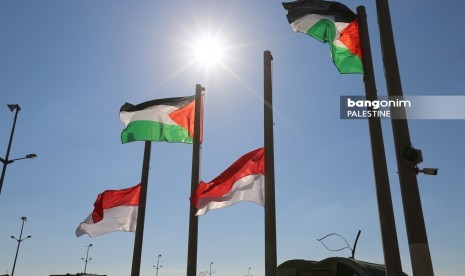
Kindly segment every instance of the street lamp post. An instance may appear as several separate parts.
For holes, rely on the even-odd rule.
[[[407,118],[400,120],[391,120],[397,162],[398,174],[400,182],[401,198],[402,198],[407,236],[409,246],[413,275],[430,276],[434,275],[433,266],[427,236],[417,177],[418,170],[417,165],[423,160],[420,157],[419,150],[413,149],[410,137]],[[376,0],[376,6],[382,56],[388,96],[393,97],[403,97],[403,93],[396,51],[388,0]],[[399,109],[400,114],[405,116],[405,110],[403,107]],[[437,174],[437,170],[433,169],[427,171]]]
[[[0,161],[3,163],[3,167],[0,179],[0,194],[2,189],[4,178],[6,171],[7,165],[12,163],[17,160],[27,159],[31,159],[37,157],[37,155],[35,154],[29,154],[24,157],[15,159],[9,160],[9,155],[13,138],[16,122],[18,113],[21,109],[19,105],[17,104],[9,104],[8,107],[12,113],[15,109],[16,110],[13,123],[12,130],[11,132],[6,154],[5,159],[1,158],[0,157]]]
[[[22,223],[19,239],[18,239],[13,236],[10,237],[14,239],[18,242],[16,253],[12,270],[11,276],[15,275],[14,274],[16,263],[20,246],[20,244],[22,241],[32,237],[30,235],[23,239],[22,240],[22,235],[24,224],[27,220],[27,218],[25,217],[21,217]]]
[[[251,267],[249,267],[248,270],[248,272],[246,276],[252,276],[250,273]]]
[[[212,276],[210,275],[216,272],[214,270],[212,273],[212,266],[213,262],[211,262],[210,265],[210,270],[205,272],[209,274],[209,276]]]
[[[92,244],[87,245],[89,246],[84,246],[87,247],[87,251],[85,260],[84,258],[80,258],[85,262],[84,275],[86,272],[86,270],[88,261],[92,260],[92,258],[88,258],[89,252],[90,247],[92,247]]]
[[[152,266],[156,268],[156,274],[154,275],[158,276],[158,269],[162,267],[161,264],[159,267],[159,260],[162,255],[160,253],[157,257],[157,265],[156,266]]]

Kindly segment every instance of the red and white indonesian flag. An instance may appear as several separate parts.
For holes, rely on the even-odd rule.
[[[87,234],[91,237],[102,235],[110,232],[117,231],[135,232],[137,222],[137,218],[140,194],[140,184],[130,188],[119,190],[108,190],[98,195],[98,196],[94,204],[94,210],[78,227],[75,232],[77,237]]]
[[[265,170],[264,165],[264,148],[260,148],[244,155],[217,177],[208,183],[200,182],[194,195],[190,198],[191,204],[198,209],[196,215],[203,215],[212,209],[217,209],[230,206],[240,201],[248,201],[263,205],[265,200],[264,177]]]

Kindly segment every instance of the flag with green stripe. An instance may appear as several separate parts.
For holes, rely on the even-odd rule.
[[[192,143],[194,135],[195,99],[195,96],[181,97],[160,99],[149,101],[135,105],[126,102],[120,109],[120,118],[126,127],[121,134],[121,141],[123,144],[135,141],[164,141],[172,143]]]
[[[363,69],[358,27],[357,17],[354,12],[344,5],[338,2],[315,0],[300,0],[293,2],[283,3],[284,8],[288,11],[287,17],[292,29],[296,32],[301,32],[309,35],[324,43],[328,42],[330,46],[330,50],[333,61],[340,73],[363,73]]]

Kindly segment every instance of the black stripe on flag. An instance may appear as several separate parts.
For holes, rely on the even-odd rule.
[[[287,18],[290,24],[291,23],[300,18],[306,15],[311,14],[334,16],[336,22],[344,22],[349,23],[356,19],[356,16],[354,12],[346,6],[339,2],[316,0],[297,0],[299,1],[292,2],[282,3],[283,7],[288,11]]]
[[[178,108],[182,108],[186,106],[195,100],[195,96],[191,96],[187,97],[178,97],[170,98],[158,99],[145,102],[135,105],[129,103],[125,103],[120,109],[120,112],[131,112],[140,111],[149,108],[153,106],[162,105],[166,105],[173,106]]]

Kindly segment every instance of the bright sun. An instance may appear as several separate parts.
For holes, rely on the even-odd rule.
[[[193,47],[193,54],[195,58],[196,62],[198,62],[208,66],[214,65],[221,62],[224,57],[224,47],[220,40],[212,37],[204,37],[196,42]]]

